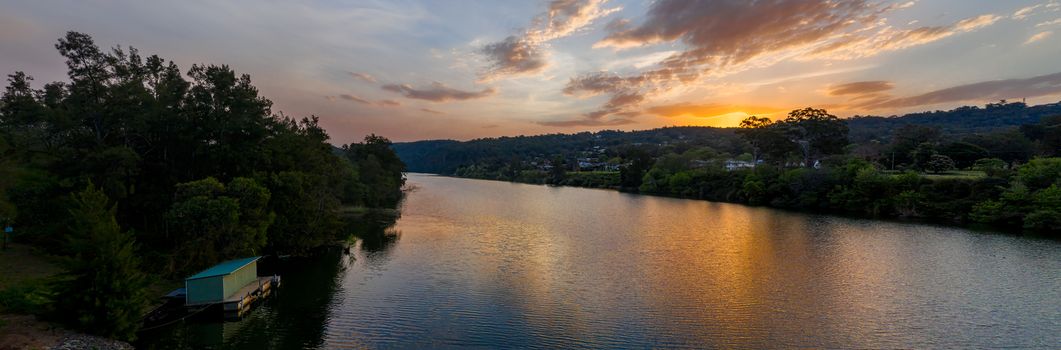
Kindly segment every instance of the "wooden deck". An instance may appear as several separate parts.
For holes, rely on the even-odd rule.
[[[255,301],[270,294],[274,287],[274,277],[269,276],[265,277],[258,277],[256,281],[249,283],[231,296],[222,301],[223,308],[226,317],[241,317],[250,307]],[[279,283],[278,278],[275,283]]]

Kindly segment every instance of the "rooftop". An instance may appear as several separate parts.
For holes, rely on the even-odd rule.
[[[187,278],[185,280],[190,280],[216,276],[229,274],[261,258],[260,256],[231,260],[220,263],[216,265]]]

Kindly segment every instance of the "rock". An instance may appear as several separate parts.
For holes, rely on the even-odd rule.
[[[71,334],[61,339],[57,345],[50,348],[53,350],[78,350],[87,349],[110,350],[134,350],[133,346],[125,342],[94,336],[82,334]]]

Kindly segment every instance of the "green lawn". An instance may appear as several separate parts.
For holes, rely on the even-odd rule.
[[[929,173],[919,173],[919,175],[926,179],[935,180],[958,179],[966,179],[973,180],[985,178],[987,176],[985,172],[972,170],[954,170],[952,171],[942,172],[937,174]],[[884,171],[885,174],[889,174],[894,176],[902,174],[902,172],[896,171]]]
[[[968,179],[973,180],[985,178],[987,176],[985,172],[981,171],[950,171],[937,174],[926,173],[921,175],[926,178],[935,180],[952,179]]]
[[[9,244],[8,250],[0,250],[0,290],[29,281],[43,279],[59,273],[61,269],[53,259],[33,249],[32,247],[20,244]]]

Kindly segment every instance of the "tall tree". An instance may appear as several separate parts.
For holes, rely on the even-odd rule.
[[[140,271],[139,260],[136,255],[134,237],[131,232],[121,230],[115,218],[115,207],[101,190],[90,184],[85,189],[73,196],[71,214],[73,223],[68,241],[68,248],[74,256],[66,262],[66,274],[70,278],[58,285],[57,309],[63,317],[73,317],[70,321],[78,327],[92,333],[118,339],[133,340],[140,325],[140,318],[148,299],[146,291],[147,277]]]
[[[804,166],[809,166],[821,157],[828,155],[842,154],[849,143],[847,136],[848,128],[845,122],[834,115],[829,114],[825,109],[806,108],[791,111],[784,121],[786,133],[802,152]]]

